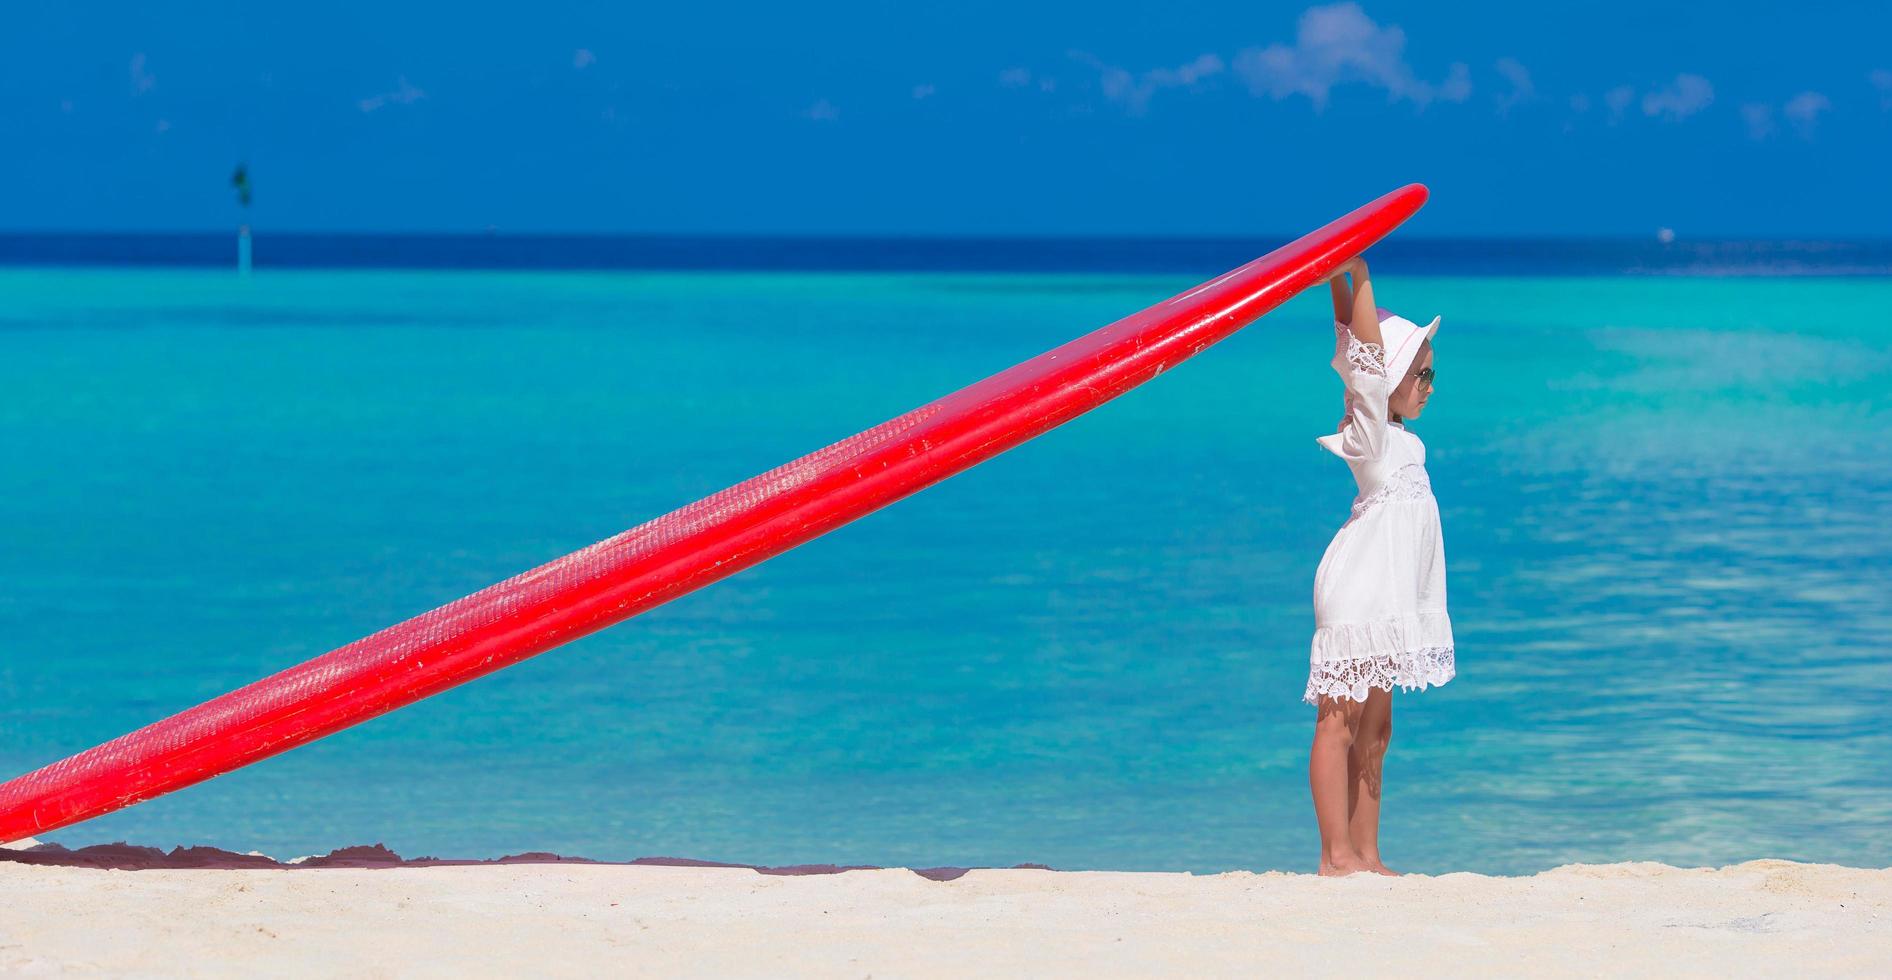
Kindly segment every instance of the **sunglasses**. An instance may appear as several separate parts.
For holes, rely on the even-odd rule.
[[[1434,368],[1427,367],[1418,371],[1414,376],[1417,383],[1430,388],[1433,384],[1435,376]]]

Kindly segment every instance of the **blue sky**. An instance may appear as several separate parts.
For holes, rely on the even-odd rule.
[[[1665,225],[1683,236],[1892,236],[1892,5],[1595,1],[1590,3],[1044,3],[679,5],[455,2],[114,4],[9,0],[0,39],[0,229],[218,229],[239,220],[225,179],[237,160],[248,161],[258,190],[251,223],[266,229],[1035,234],[1269,234],[1299,232],[1407,180],[1429,183],[1436,197],[1412,230],[1430,235],[1646,235]]]

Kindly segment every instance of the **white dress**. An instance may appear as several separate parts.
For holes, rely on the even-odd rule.
[[[1454,643],[1446,606],[1445,560],[1439,512],[1425,468],[1425,447],[1419,438],[1389,418],[1388,401],[1400,379],[1388,377],[1383,348],[1359,342],[1345,326],[1336,322],[1337,347],[1334,365],[1345,381],[1347,410],[1339,432],[1317,441],[1349,464],[1359,489],[1349,517],[1325,551],[1314,581],[1315,629],[1311,647],[1310,674],[1303,700],[1317,705],[1321,696],[1365,701],[1370,688],[1415,690],[1447,682],[1455,676]]]

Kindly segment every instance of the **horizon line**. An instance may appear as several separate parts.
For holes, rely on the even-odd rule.
[[[579,239],[722,240],[980,242],[1069,242],[1073,241],[1206,242],[1246,243],[1295,238],[1295,234],[1245,233],[1207,233],[1071,232],[1067,233],[812,231],[647,231],[465,230],[348,230],[268,229],[260,232],[251,227],[252,237],[333,238]],[[1666,242],[1656,232],[1634,234],[1620,232],[1596,234],[1525,233],[1521,234],[1440,234],[1404,235],[1380,244],[1525,242],[1542,243],[1619,242],[1666,244],[1705,243],[1808,243],[1863,244],[1892,243],[1892,235],[1762,234],[1705,233],[1684,235],[1678,231]],[[238,235],[237,227],[208,229],[0,229],[0,238],[224,238]]]

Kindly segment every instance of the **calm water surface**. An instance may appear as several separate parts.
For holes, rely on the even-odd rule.
[[[1347,469],[1315,446],[1341,409],[1324,296],[1313,295],[1095,414],[801,549],[601,634],[250,769],[50,836],[61,842],[200,843],[288,856],[373,840],[413,855],[487,856],[536,848],[610,859],[672,854],[731,861],[1190,870],[1312,868],[1315,846],[1304,773],[1313,710],[1302,705],[1314,567],[1353,495]],[[242,282],[214,270],[7,270],[0,280],[0,776],[42,765],[603,537],[931,399],[1196,283],[1203,275],[268,271]],[[1383,839],[1389,861],[1414,871],[1526,872],[1573,861],[1715,864],[1762,857],[1892,865],[1892,459],[1882,447],[1892,387],[1892,279],[1381,276],[1384,305],[1423,319],[1441,313],[1437,395],[1418,423],[1444,516],[1460,678],[1440,690],[1397,697]]]

